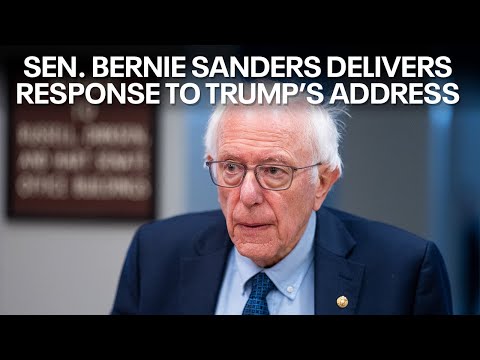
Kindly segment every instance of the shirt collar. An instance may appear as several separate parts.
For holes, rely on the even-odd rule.
[[[305,230],[300,240],[291,252],[283,259],[272,267],[265,269],[257,265],[250,259],[240,254],[235,247],[234,251],[235,261],[242,284],[242,291],[245,292],[248,280],[259,272],[264,271],[282,294],[292,300],[294,300],[301,284],[313,260],[313,245],[316,223],[316,213],[312,212]]]

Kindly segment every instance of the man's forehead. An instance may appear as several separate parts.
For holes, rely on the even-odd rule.
[[[239,161],[252,161],[256,163],[281,163],[292,164],[296,161],[306,161],[305,157],[310,157],[310,148],[306,148],[302,123],[305,115],[301,113],[293,113],[284,107],[261,107],[256,106],[242,109],[236,108],[225,114],[220,127],[220,135],[218,139],[218,154],[221,159],[227,157],[233,159],[237,156]]]

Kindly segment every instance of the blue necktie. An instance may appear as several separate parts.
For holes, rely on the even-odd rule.
[[[267,306],[266,298],[267,294],[276,286],[273,283],[265,273],[261,272],[256,275],[251,279],[252,283],[252,290],[243,311],[243,315],[269,315],[268,304]]]

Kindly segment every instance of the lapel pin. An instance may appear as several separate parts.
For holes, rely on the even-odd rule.
[[[337,298],[337,303],[338,307],[342,308],[342,309],[347,307],[348,305],[348,299],[344,296],[343,295]]]

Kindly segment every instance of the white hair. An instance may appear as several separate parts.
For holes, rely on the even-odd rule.
[[[306,96],[300,95],[289,99],[288,105],[262,105],[262,107],[272,107],[272,111],[278,111],[278,109],[289,112],[291,115],[298,111],[294,104],[300,104],[303,111],[299,114],[294,115],[298,118],[304,118],[303,126],[300,125],[298,130],[302,132],[302,137],[312,149],[312,163],[320,162],[323,164],[327,164],[330,171],[337,169],[342,173],[342,161],[339,152],[339,146],[341,139],[341,134],[340,130],[343,130],[343,124],[339,118],[341,114],[347,114],[346,111],[338,106],[322,104],[320,105],[313,105],[308,102]],[[204,137],[205,151],[205,158],[209,155],[216,160],[218,143],[218,137],[220,129],[220,124],[226,112],[229,107],[243,107],[247,110],[251,110],[253,106],[229,103],[225,105],[217,105],[214,109],[209,119]],[[312,182],[319,172],[313,170]],[[315,166],[314,170],[318,170]]]

